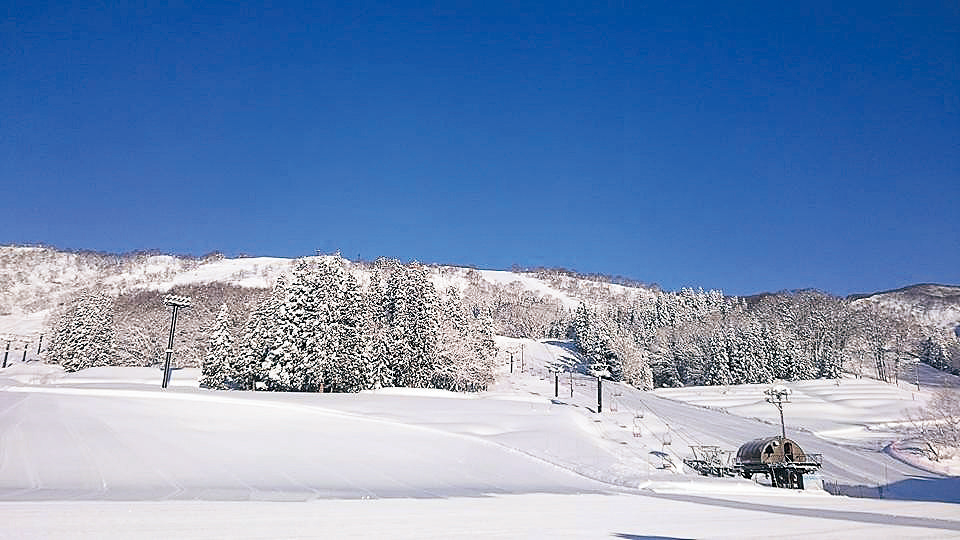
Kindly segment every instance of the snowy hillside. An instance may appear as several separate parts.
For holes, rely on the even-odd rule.
[[[955,503],[960,502],[956,481],[915,468],[875,449],[877,441],[842,430],[860,425],[866,430],[893,417],[896,408],[913,403],[910,392],[872,381],[794,383],[795,406],[788,413],[788,433],[808,450],[824,454],[823,482],[868,492],[884,485],[884,500],[831,496],[814,486],[806,492],[777,490],[740,478],[712,479],[699,476],[681,464],[691,444],[717,444],[730,449],[748,439],[776,431],[752,387],[640,391],[614,382],[603,385],[604,413],[596,413],[596,379],[563,372],[557,381],[552,371],[577,368],[581,360],[568,343],[500,338],[496,385],[488,392],[461,394],[435,390],[387,389],[350,394],[235,392],[198,389],[196,369],[176,370],[171,388],[159,389],[160,370],[149,368],[94,368],[67,375],[58,367],[31,362],[0,370],[0,516],[10,537],[222,537],[367,536],[408,538],[466,536],[581,538],[588,537],[766,537],[784,532],[830,538],[946,538],[960,535]],[[799,432],[819,417],[813,433]]]
[[[114,295],[139,291],[165,292],[175,287],[216,283],[242,287],[266,289],[272,286],[278,276],[290,271],[294,259],[262,257],[228,259],[217,256],[200,259],[151,254],[120,256],[91,253],[66,253],[49,248],[0,246],[0,336],[34,337],[45,331],[48,315],[67,298],[84,288],[94,287]],[[427,271],[437,290],[442,291],[452,286],[463,292],[470,285],[483,288],[496,288],[506,294],[553,300],[571,310],[582,301],[590,302],[609,297],[650,296],[650,290],[559,275],[539,276],[535,274],[445,266],[430,266]],[[362,284],[370,279],[368,267],[360,263],[349,263],[352,271]]]
[[[862,305],[873,304],[887,308],[897,313],[908,314],[923,324],[950,331],[960,327],[960,286],[928,284],[923,284],[869,295],[858,295],[854,303]]]

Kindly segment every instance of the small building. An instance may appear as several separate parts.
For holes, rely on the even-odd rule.
[[[790,439],[779,436],[773,436],[749,441],[743,444],[737,452],[735,469],[744,477],[749,479],[754,474],[762,473],[769,476],[774,487],[780,487],[798,489],[803,489],[803,474],[814,472],[820,468],[822,464],[821,456],[816,454],[806,454],[796,442]]]

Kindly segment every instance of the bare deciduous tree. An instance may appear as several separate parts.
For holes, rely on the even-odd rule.
[[[946,388],[938,392],[925,407],[916,413],[908,413],[905,428],[905,432],[920,441],[924,446],[924,450],[930,458],[936,461],[953,457],[960,452],[960,394],[956,389]]]

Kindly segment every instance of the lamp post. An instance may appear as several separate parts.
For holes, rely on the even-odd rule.
[[[163,298],[164,305],[172,306],[172,316],[165,362],[162,381],[162,388],[167,388],[170,377],[170,367],[173,350],[173,345],[175,328],[178,316],[178,312],[180,308],[187,308],[191,307],[191,300],[189,296],[167,295]]]
[[[774,405],[778,408],[780,414],[781,426],[781,440],[785,440],[785,426],[783,412],[783,403],[790,403],[790,394],[793,392],[788,388],[780,384],[776,384],[763,392],[766,396],[765,401]]]

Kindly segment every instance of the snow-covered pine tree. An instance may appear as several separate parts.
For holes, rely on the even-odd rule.
[[[200,384],[201,388],[226,389],[231,375],[231,362],[235,355],[233,337],[230,331],[228,306],[224,303],[219,311],[207,345],[207,350],[202,362]]]
[[[616,381],[623,380],[623,360],[615,351],[611,342],[616,334],[615,323],[603,314],[589,308],[582,304],[576,310],[572,329],[575,342],[595,375],[601,375]]]
[[[338,319],[343,301],[341,259],[322,258],[318,260],[302,259],[296,263],[289,283],[280,294],[274,320],[275,330],[270,348],[265,361],[271,386],[278,390],[309,392],[328,390],[326,376],[331,358],[337,355],[342,341]]]
[[[386,349],[389,359],[387,367],[393,377],[393,384],[397,386],[407,386],[416,379],[412,372],[411,360],[415,353],[412,341],[408,336],[412,336],[414,330],[410,313],[412,309],[409,304],[415,299],[409,298],[410,290],[408,283],[408,272],[404,266],[397,264],[388,277],[385,288],[383,305],[386,330]]]
[[[764,324],[761,333],[761,339],[765,350],[767,367],[773,379],[786,380],[788,373],[788,366],[785,339],[782,330],[778,327],[772,327]]]
[[[103,294],[92,291],[84,291],[70,304],[57,324],[47,351],[47,357],[49,361],[60,364],[66,371],[76,371],[90,367],[108,365],[113,354],[114,343],[113,316],[113,299]]]
[[[726,385],[731,384],[731,375],[728,344],[725,334],[722,329],[717,329],[711,337],[709,341],[710,347],[704,374],[704,384],[711,385]]]
[[[654,387],[680,387],[684,385],[679,372],[678,363],[679,358],[674,348],[674,342],[672,336],[673,331],[669,328],[659,328],[647,342],[650,358],[651,369],[653,373]]]
[[[332,261],[325,261],[321,264],[323,279],[320,300],[325,307],[319,321],[321,332],[317,335],[318,354],[323,357],[327,390],[335,392],[354,392],[375,387],[377,377],[374,373],[373,363],[368,355],[366,317],[365,310],[366,302],[358,282],[344,267],[344,259]]]
[[[943,339],[936,333],[931,333],[920,342],[918,354],[920,361],[938,370],[947,370],[951,367],[946,352],[946,348],[943,343]]]
[[[287,391],[292,388],[292,383],[290,370],[299,355],[295,349],[295,330],[289,323],[287,315],[287,284],[283,275],[278,277],[270,298],[263,306],[264,310],[261,328],[253,344],[263,348],[254,350],[254,359],[259,359],[259,365],[256,369],[256,388],[264,390]]]
[[[838,379],[842,376],[843,360],[842,351],[833,346],[833,342],[828,342],[820,351],[818,370],[818,376],[821,378]]]
[[[749,371],[749,367],[748,351],[745,350],[746,344],[741,332],[737,330],[723,332],[723,338],[726,342],[727,356],[727,361],[729,368],[729,384],[744,384],[750,382],[751,378]]]
[[[229,363],[229,379],[234,388],[245,390],[265,389],[265,379],[263,375],[262,366],[267,350],[266,338],[269,334],[275,308],[274,304],[275,294],[270,294],[256,303],[249,315],[240,337],[235,344],[235,354]]]
[[[783,348],[779,352],[783,357],[786,370],[784,379],[791,381],[803,380],[816,378],[809,364],[806,360],[803,348],[799,342],[786,335],[782,344]]]
[[[405,339],[409,342],[411,354],[407,360],[407,378],[405,386],[420,387],[428,387],[433,377],[438,349],[439,333],[439,301],[434,287],[428,278],[425,269],[420,265],[415,263],[406,269],[408,276],[407,311],[404,317]]]
[[[571,321],[565,312],[559,312],[556,318],[552,320],[549,326],[547,335],[546,337],[557,339],[562,339],[566,337]]]
[[[366,311],[367,335],[365,356],[370,367],[370,387],[375,389],[394,386],[394,376],[391,366],[390,347],[391,343],[391,331],[387,311],[385,289],[386,273],[392,271],[387,268],[387,259],[378,259],[372,274],[366,299]]]
[[[388,278],[384,292],[383,313],[389,332],[387,338],[388,368],[393,377],[395,385],[409,387],[429,387],[434,376],[439,336],[439,305],[435,289],[427,277],[426,272],[418,263],[408,266],[396,265]]]
[[[755,319],[750,319],[749,323],[742,329],[746,355],[748,362],[749,383],[767,383],[772,382],[773,378],[769,365],[769,350],[764,342],[763,331]]]

